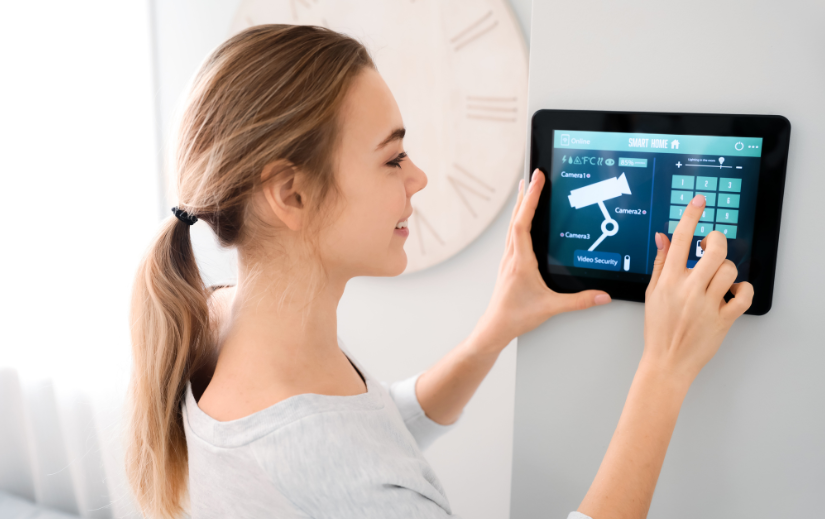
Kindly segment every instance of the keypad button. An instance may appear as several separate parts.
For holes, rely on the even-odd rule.
[[[717,212],[716,222],[720,223],[731,224],[738,224],[738,215],[739,211],[732,209],[719,209],[718,214]]]
[[[705,223],[699,222],[696,227],[694,233],[695,236],[707,236],[713,229],[713,223]]]
[[[669,217],[672,219],[677,219],[675,220],[681,219],[681,218],[686,207],[684,206],[670,206],[670,210]]]
[[[742,180],[734,178],[721,178],[719,184],[719,192],[741,192],[741,186]]]
[[[693,176],[677,175],[673,175],[672,180],[672,188],[675,189],[690,190],[694,189],[694,185],[695,177]]]
[[[717,191],[717,177],[708,177],[698,176],[696,179],[695,189],[699,190],[712,191]]]
[[[732,225],[728,225],[716,224],[716,230],[722,232],[729,239],[735,239],[737,232],[737,226]]]
[[[739,208],[740,195],[734,194],[720,193],[717,206],[720,208]]]
[[[706,202],[706,206],[716,206],[716,203],[717,193],[697,192],[697,194],[701,194],[701,195],[705,196]]]
[[[677,204],[686,205],[690,202],[693,197],[693,191],[682,191],[672,190],[671,193],[671,204]]]
[[[678,221],[674,221],[670,220],[668,226],[668,234],[673,234],[679,222]]]
[[[716,210],[712,208],[706,208],[703,212],[700,218],[700,222],[713,222],[714,220],[714,215]]]

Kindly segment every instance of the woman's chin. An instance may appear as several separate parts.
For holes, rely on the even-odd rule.
[[[402,274],[406,269],[408,261],[406,252],[402,249],[390,251],[381,263],[370,262],[369,264],[361,264],[361,268],[358,269],[358,276],[383,277],[393,277]],[[371,259],[375,259],[374,255]]]
[[[406,252],[402,249],[399,255],[394,255],[390,263],[388,270],[387,276],[397,276],[403,273],[406,268],[408,262]]]

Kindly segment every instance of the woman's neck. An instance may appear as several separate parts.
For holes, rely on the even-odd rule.
[[[253,269],[241,267],[226,327],[221,330],[226,332],[225,342],[242,344],[245,351],[253,352],[263,360],[269,356],[322,354],[331,350],[337,350],[337,309],[345,284],[335,283],[331,280],[324,280],[322,275],[307,268],[275,269]]]
[[[346,281],[325,278],[312,264],[262,267],[239,260],[239,279],[235,289],[224,289],[222,304],[218,301],[216,330],[219,353],[214,374],[202,398],[216,413],[225,416],[237,414],[224,412],[229,403],[243,401],[248,414],[295,394],[308,393],[347,395],[364,393],[366,389],[359,376],[339,348],[337,340],[337,309]]]

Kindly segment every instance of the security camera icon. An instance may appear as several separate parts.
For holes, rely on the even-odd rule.
[[[618,177],[610,178],[572,191],[568,197],[572,208],[580,209],[597,203],[605,219],[601,225],[602,234],[590,247],[587,251],[592,251],[607,237],[617,234],[619,227],[618,222],[612,218],[604,205],[604,201],[624,195],[632,194],[624,173]]]

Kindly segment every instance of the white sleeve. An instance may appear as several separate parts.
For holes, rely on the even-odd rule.
[[[575,511],[569,514],[567,519],[591,519],[590,517],[579,512]]]
[[[438,438],[455,427],[460,420],[463,412],[456,421],[448,425],[441,425],[426,416],[418,400],[415,390],[415,385],[418,378],[423,372],[414,376],[394,383],[390,385],[384,382],[381,383],[388,391],[400,412],[406,426],[413,436],[418,444],[420,449],[423,450],[430,445]]]

